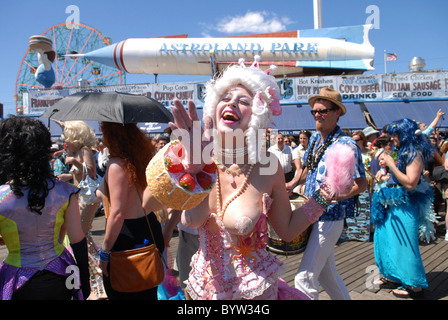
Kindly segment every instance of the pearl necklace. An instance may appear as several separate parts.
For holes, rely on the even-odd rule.
[[[247,145],[246,147],[230,149],[226,149],[218,148],[215,149],[216,153],[216,155],[221,157],[228,158],[236,158],[243,157],[248,154],[248,150]]]
[[[248,185],[248,180],[251,174],[254,164],[251,164],[248,171],[246,176],[241,186],[240,187],[230,199],[221,207],[221,192],[220,185],[219,172],[218,171],[217,178],[216,186],[217,204],[217,208],[218,216],[222,221],[222,219],[227,208],[230,204],[232,202],[244,193]]]

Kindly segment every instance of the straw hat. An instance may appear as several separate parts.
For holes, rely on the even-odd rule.
[[[331,88],[327,87],[323,87],[320,91],[319,95],[311,96],[308,101],[311,107],[313,108],[315,101],[319,99],[324,99],[332,102],[338,106],[342,111],[341,115],[344,115],[346,112],[346,108],[342,103],[342,101],[341,94],[337,91]]]

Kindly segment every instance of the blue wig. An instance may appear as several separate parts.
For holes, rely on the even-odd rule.
[[[417,122],[406,118],[392,122],[389,127],[389,134],[397,134],[400,139],[400,145],[398,148],[398,160],[397,167],[404,173],[407,165],[413,161],[419,152],[422,154],[425,164],[430,159],[435,151],[429,140],[419,129]]]

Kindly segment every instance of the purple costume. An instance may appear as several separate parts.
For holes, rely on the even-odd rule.
[[[68,206],[70,196],[79,190],[66,182],[55,181],[55,186],[49,192],[41,215],[31,211],[28,206],[27,196],[29,191],[25,188],[21,189],[25,196],[18,198],[11,190],[9,185],[1,185],[0,190],[0,233],[3,238],[8,249],[8,256],[0,266],[0,300],[10,300],[14,292],[30,279],[38,270],[47,270],[60,275],[71,276],[73,271],[66,271],[71,269],[67,266],[77,266],[73,257],[60,241],[60,232],[64,221],[65,211]],[[79,289],[74,289],[73,295],[74,299],[83,299],[82,293],[78,286],[73,285]]]

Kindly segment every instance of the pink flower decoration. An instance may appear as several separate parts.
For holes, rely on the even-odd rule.
[[[272,101],[269,105],[270,110],[271,109],[273,117],[274,116],[278,116],[282,114],[282,109],[280,103],[280,98],[277,94],[277,93],[276,89],[272,88],[269,88],[269,94],[271,97]]]
[[[261,96],[261,92],[259,91],[257,91],[254,98],[255,99],[258,106],[263,106],[263,100]]]

